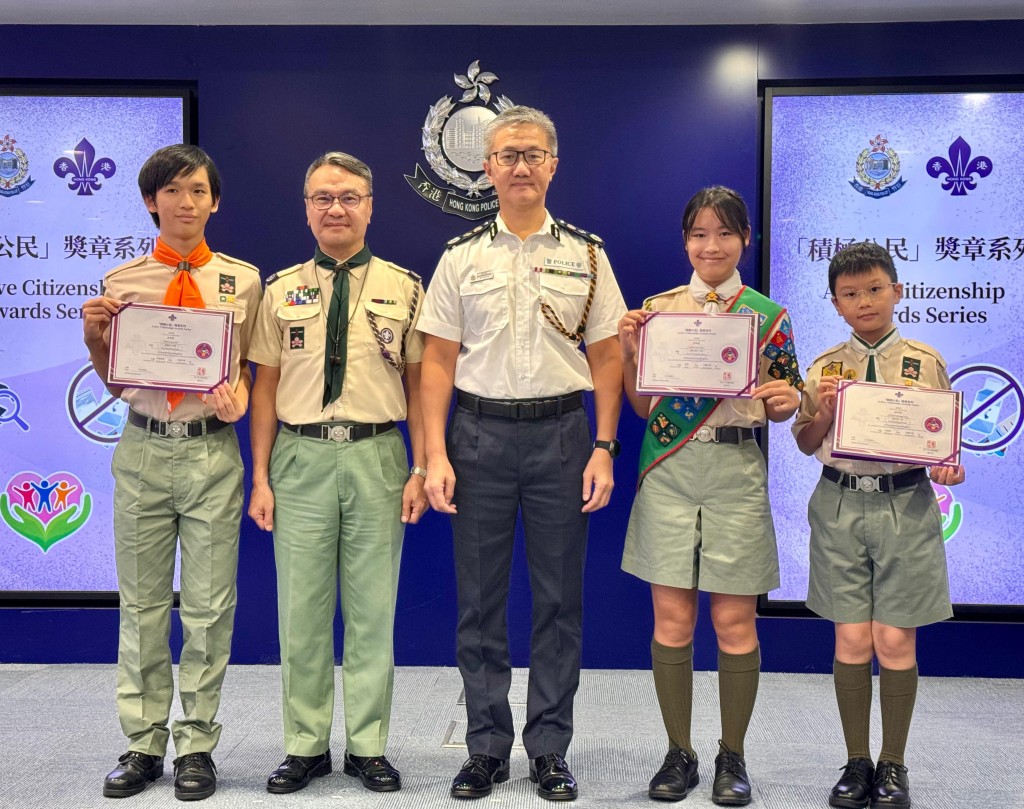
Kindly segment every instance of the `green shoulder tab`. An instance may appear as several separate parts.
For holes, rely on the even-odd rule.
[[[645,311],[653,311],[653,305],[654,301],[660,298],[676,294],[688,285],[684,284],[676,287],[648,297],[644,300],[641,308]]]
[[[489,232],[492,239],[496,236],[497,226],[494,219],[489,219],[479,224],[471,230],[466,233],[448,240],[445,248],[449,250],[463,243],[480,236],[485,232]]]
[[[266,279],[265,286],[268,286],[274,283],[280,279],[296,272],[304,265],[298,264],[273,274]]]
[[[604,247],[604,243],[603,239],[595,234],[589,232],[569,223],[562,219],[555,220],[560,229],[568,232],[584,240],[594,244],[599,247]]]
[[[405,268],[388,261],[383,261],[383,263],[391,269],[410,278],[416,282],[422,284],[422,280],[421,276],[414,272]]]

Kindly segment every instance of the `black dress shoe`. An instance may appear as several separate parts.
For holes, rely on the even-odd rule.
[[[130,751],[118,758],[118,766],[105,777],[103,788],[103,796],[116,798],[132,796],[143,791],[149,783],[163,775],[163,757]]]
[[[872,808],[879,807],[910,807],[911,803],[909,792],[909,780],[906,767],[889,761],[879,761],[875,770],[870,797],[870,804]]]
[[[720,740],[720,751],[715,760],[715,776],[712,792],[712,801],[719,805],[745,805],[751,802],[751,788],[745,765],[745,760],[742,756],[728,749]]]
[[[201,800],[212,796],[216,790],[216,768],[209,752],[200,752],[187,754],[174,760],[175,779],[174,783],[175,797],[180,800]]]
[[[869,804],[871,788],[874,775],[874,763],[868,758],[855,758],[849,760],[844,769],[843,774],[832,790],[829,800],[831,806],[846,809],[862,809]]]
[[[491,794],[493,784],[507,781],[509,777],[509,760],[498,759],[485,754],[474,754],[468,758],[451,784],[451,796],[455,798],[479,798]]]
[[[688,752],[680,749],[673,749],[668,752],[661,768],[651,781],[649,787],[649,798],[657,800],[678,801],[684,799],[690,791],[699,784],[698,765],[697,759]]]
[[[267,783],[267,792],[277,794],[285,794],[300,790],[307,786],[312,778],[328,775],[332,772],[332,764],[331,753],[328,749],[326,752],[315,756],[307,756],[287,755],[281,765],[270,774]]]
[[[538,784],[538,795],[547,800],[575,800],[578,796],[578,786],[563,757],[558,754],[550,753],[531,759],[529,775],[530,780]]]
[[[366,789],[377,792],[385,792],[396,791],[401,788],[401,779],[400,774],[387,760],[384,756],[363,757],[352,755],[346,752],[344,758],[344,771],[347,775],[358,777]]]

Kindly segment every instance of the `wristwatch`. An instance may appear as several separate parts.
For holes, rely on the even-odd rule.
[[[417,466],[411,466],[409,474],[412,475],[418,475],[425,479],[427,475],[427,471],[425,468]]]
[[[612,459],[614,459],[618,457],[621,451],[621,445],[619,441],[615,439],[613,439],[606,441],[600,440],[596,440],[592,446],[596,449],[604,449],[608,451]]]

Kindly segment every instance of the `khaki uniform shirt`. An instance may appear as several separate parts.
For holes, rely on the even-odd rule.
[[[704,423],[710,427],[734,426],[744,428],[751,428],[764,425],[767,419],[763,401],[741,398],[722,398],[719,404]],[[705,308],[692,297],[687,284],[651,297],[644,302],[644,309],[648,311],[681,312],[703,312]],[[762,354],[760,358],[758,385],[763,384],[778,378],[768,373],[772,362]],[[770,339],[790,317],[785,314],[768,337]],[[723,312],[727,310],[732,300],[721,306]],[[659,397],[651,397],[652,406]]]
[[[945,361],[935,349],[923,343],[900,337],[875,357],[876,373],[885,384],[947,389],[951,388]],[[818,387],[822,376],[835,376],[848,379],[864,379],[867,367],[867,357],[854,351],[848,341],[831,348],[815,359],[805,378],[805,387],[796,419],[792,427],[794,437],[812,420],[817,412]],[[832,457],[831,450],[835,425],[828,431],[815,455],[822,463],[849,474],[874,476],[897,473],[911,469],[913,465],[885,463]]]
[[[202,267],[192,269],[191,274],[202,295],[206,308],[228,310],[234,314],[228,383],[235,387],[238,382],[242,363],[247,355],[261,296],[260,273],[254,266],[220,253],[214,253],[212,259]],[[156,260],[150,255],[118,266],[107,273],[103,280],[105,295],[127,302],[162,303],[167,289],[177,270]],[[168,408],[166,391],[134,388],[124,388],[121,398],[142,415],[161,420],[190,421],[215,416],[215,410],[209,400],[204,401],[198,395],[190,394],[170,413]]]
[[[567,338],[544,315],[540,302],[546,302],[567,331],[574,332],[581,320],[589,290],[591,272],[587,240],[556,224],[549,213],[541,230],[523,240],[508,230],[500,216],[478,235],[451,246],[442,257],[432,277],[419,330],[462,345],[456,364],[455,387],[475,395],[501,400],[551,397],[593,388],[589,366],[579,344]],[[603,248],[596,247],[597,280],[595,293],[583,336],[588,344],[617,335],[617,321],[627,310]]]
[[[384,355],[386,351],[395,362],[403,355],[408,364],[422,361],[422,338],[415,329],[424,295],[422,283],[416,274],[373,256],[369,263],[350,270],[349,317],[346,366],[341,396],[323,409],[325,351],[327,346],[327,317],[333,292],[333,272],[316,266],[312,260],[277,273],[267,280],[265,293],[248,358],[257,364],[281,368],[276,398],[277,417],[288,424],[305,424],[328,421],[379,423],[406,419],[406,396],[401,375]]]

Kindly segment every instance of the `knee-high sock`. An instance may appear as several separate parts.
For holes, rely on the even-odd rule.
[[[693,679],[693,642],[683,647],[672,647],[663,645],[652,639],[651,648],[653,674],[658,701],[671,747],[684,750],[695,756],[691,743],[691,730]]]
[[[720,707],[722,728],[722,742],[730,750],[742,756],[745,735],[752,715],[759,683],[760,658],[759,647],[748,653],[735,655],[718,650]]]
[[[918,668],[916,664],[912,668],[904,670],[893,670],[880,667],[880,691],[882,730],[882,748],[878,759],[903,765],[906,745],[916,699],[918,680]]]
[[[859,664],[846,664],[834,658],[833,668],[834,684],[838,708],[849,759],[858,758],[870,758],[870,720],[872,693],[872,668],[870,662]]]

